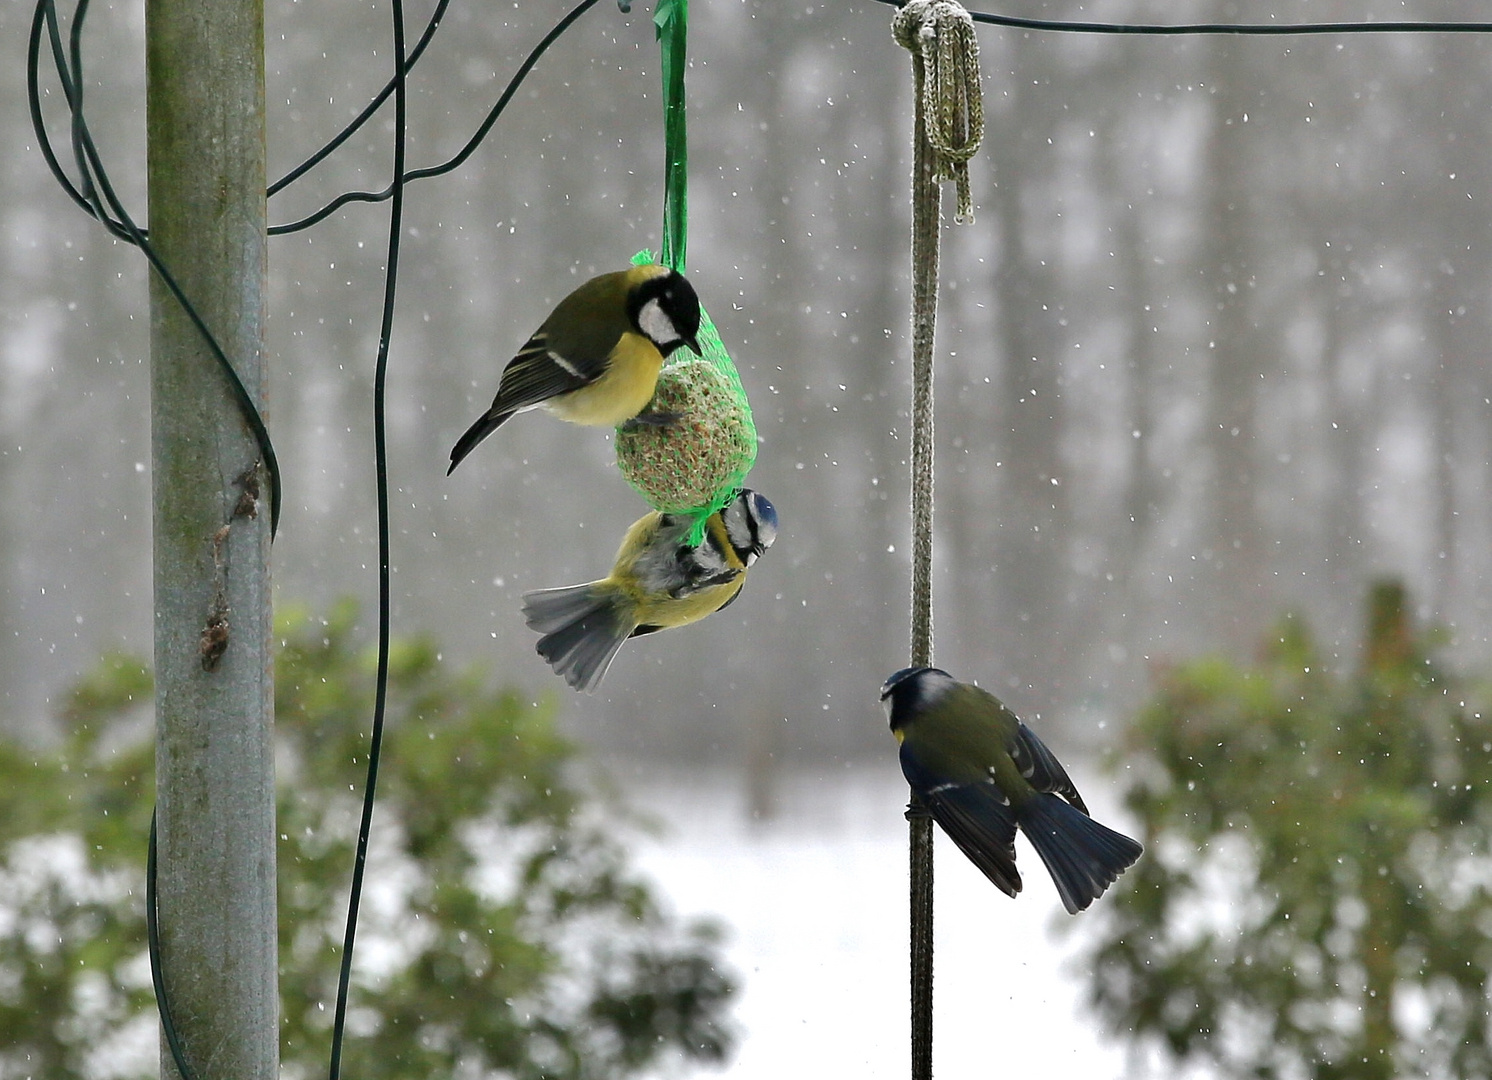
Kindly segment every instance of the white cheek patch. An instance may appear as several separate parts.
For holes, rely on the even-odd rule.
[[[775,529],[751,513],[744,498],[737,498],[723,511],[723,521],[729,541],[736,550],[751,552],[745,557],[748,567],[761,552],[771,545],[775,537]]]
[[[745,514],[742,500],[737,498],[724,509],[722,518],[728,540],[738,550],[749,548],[754,544],[750,519]]]
[[[665,346],[683,340],[672,320],[664,310],[659,299],[653,298],[644,303],[638,311],[638,326],[645,336],[659,346]]]

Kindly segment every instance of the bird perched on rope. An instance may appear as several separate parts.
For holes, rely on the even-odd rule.
[[[626,533],[609,577],[591,583],[525,593],[522,606],[528,625],[542,634],[536,651],[575,689],[594,691],[622,644],[629,638],[686,625],[724,608],[740,594],[749,567],[775,541],[778,519],[772,503],[756,492],[743,488],[724,508],[708,517],[703,540],[695,547],[686,542],[695,520],[691,515],[650,513],[635,522]]]
[[[541,406],[556,416],[578,424],[614,427],[629,422],[667,424],[669,415],[646,413],[664,358],[681,346],[699,354],[700,305],[694,289],[681,274],[657,264],[646,264],[592,278],[562,300],[504,370],[492,407],[464,433],[452,449],[448,475],[477,445],[515,413]]]
[[[894,673],[882,687],[881,696],[891,728],[900,743],[900,761],[911,790],[965,855],[1002,891],[1013,897],[1023,888],[1015,863],[1014,839],[1018,825],[1045,864],[1070,915],[1085,909],[1143,853],[1141,844],[1093,820],[1065,769],[1040,739],[992,694],[931,667],[910,667]]]

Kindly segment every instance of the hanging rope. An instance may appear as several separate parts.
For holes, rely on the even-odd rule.
[[[913,375],[911,503],[913,520],[911,630],[911,664],[920,666],[932,663],[933,433],[934,427],[932,362],[936,320],[942,179],[956,183],[959,222],[973,220],[967,165],[983,136],[983,116],[979,85],[978,52],[971,19],[963,8],[951,0],[910,0],[894,17],[892,27],[896,42],[912,52],[915,106],[912,190],[912,353]],[[912,1078],[930,1080],[932,1074],[933,978],[933,839],[931,819],[915,796],[907,814],[909,821]]]
[[[950,180],[957,184],[957,222],[973,221],[967,162],[979,148],[983,133],[983,112],[979,84],[978,45],[971,16],[954,0],[910,0],[896,12],[892,26],[897,43],[912,51],[918,128],[922,134],[916,139],[918,153],[925,147],[932,152],[933,181]]]

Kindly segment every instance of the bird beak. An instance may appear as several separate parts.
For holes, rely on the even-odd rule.
[[[702,356],[702,350],[695,338],[685,338],[684,343],[689,349],[693,351],[696,356]]]

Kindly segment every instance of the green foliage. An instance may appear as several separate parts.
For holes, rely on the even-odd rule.
[[[575,749],[555,732],[552,708],[447,672],[431,642],[406,639],[392,650],[387,727],[344,1049],[344,1075],[564,1078],[622,1077],[671,1058],[723,1062],[732,1044],[724,1010],[733,988],[720,963],[717,930],[707,924],[678,925],[630,869],[616,835],[618,808],[575,785]],[[150,675],[140,664],[111,656],[74,692],[67,713],[71,735],[60,753],[40,755],[0,744],[0,1047],[0,1077],[154,1076],[155,1029],[144,946],[141,878],[153,787],[149,733]],[[356,609],[344,604],[323,621],[297,614],[285,626],[277,663],[279,906],[284,1077],[320,1076],[326,1065],[373,697],[374,659],[355,643]]]
[[[137,703],[148,710],[152,695],[150,676],[136,660],[108,655],[72,693],[63,711],[69,734],[61,749],[40,753],[0,741],[0,1076],[79,1080],[116,1075],[110,1064],[121,1055],[152,1063],[155,1029],[146,1012],[151,999],[139,871],[123,853],[143,856],[142,838],[149,828],[152,750],[136,738],[123,748],[104,736],[130,725],[130,712]],[[137,709],[133,727],[143,731],[144,717]],[[98,723],[103,712],[118,720]]]
[[[1093,1000],[1112,1027],[1156,1040],[1173,1059],[1209,1061],[1225,1076],[1370,1080],[1409,1075],[1492,1077],[1487,1008],[1492,933],[1492,732],[1484,697],[1434,663],[1430,636],[1412,627],[1401,587],[1385,583],[1372,589],[1363,662],[1351,678],[1334,674],[1298,620],[1286,619],[1255,666],[1244,671],[1212,658],[1173,669],[1128,734],[1125,763],[1138,778],[1126,801],[1144,824],[1147,856],[1121,880],[1090,958]]]

